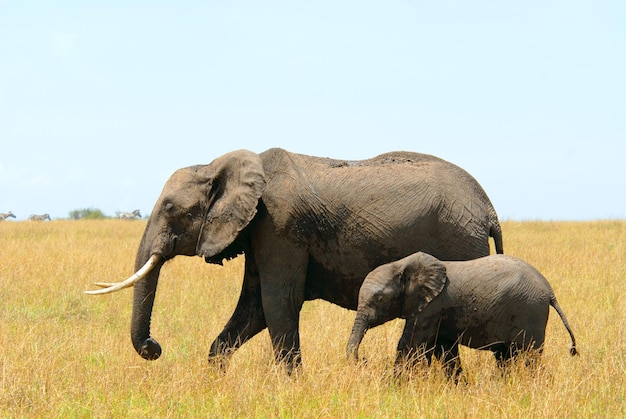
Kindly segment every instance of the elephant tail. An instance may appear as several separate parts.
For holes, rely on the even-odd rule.
[[[494,239],[495,249],[497,254],[503,254],[503,247],[502,230],[497,215],[493,209],[491,210],[489,217],[490,227],[489,232],[489,236]]]
[[[573,356],[578,355],[579,353],[576,347],[576,340],[563,311],[562,310],[556,298],[553,293],[550,300],[550,305],[556,310],[560,317],[571,338],[572,344],[570,351],[570,355]]]

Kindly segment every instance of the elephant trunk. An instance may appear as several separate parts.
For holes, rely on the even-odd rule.
[[[134,289],[133,306],[131,324],[131,339],[134,347],[138,354],[145,359],[150,360],[155,360],[160,357],[162,350],[158,342],[150,336],[150,331],[151,317],[160,271],[164,261],[161,257],[155,267],[140,281],[135,284]],[[136,257],[136,269],[139,269],[151,256],[150,251],[144,248],[144,241],[143,239]]]
[[[366,332],[369,327],[369,320],[367,315],[363,311],[358,311],[347,347],[346,351],[346,355],[348,359],[353,358],[358,361],[358,349],[363,338]]]

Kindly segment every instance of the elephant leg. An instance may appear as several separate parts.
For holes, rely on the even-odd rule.
[[[285,365],[288,374],[301,365],[299,326],[300,311],[305,299],[305,284],[308,262],[308,254],[302,249],[290,242],[279,237],[275,237],[265,240],[268,235],[259,234],[253,241],[261,282],[261,294],[263,310],[273,347],[276,361]]]
[[[543,351],[545,336],[545,323],[543,326],[537,329],[530,327],[527,328],[523,341],[515,343],[517,349],[514,354],[515,358],[523,357],[525,367],[529,369],[533,374],[537,371],[539,362]]]
[[[263,293],[263,301],[264,307],[271,307],[266,310],[266,318],[274,352],[275,359],[277,363],[283,363],[290,374],[301,365],[300,339],[299,332],[299,313],[302,303],[294,305],[284,300],[281,296],[277,295],[270,290],[266,291],[264,286]]]
[[[421,336],[416,336],[416,319],[407,319],[403,331],[402,335],[398,343],[396,357],[394,364],[394,376],[399,377],[404,370],[409,370],[415,367],[420,359],[426,358],[429,363],[432,355],[432,351],[425,351],[425,346],[421,341]]]
[[[522,358],[526,367],[534,373],[536,370],[543,351],[543,347],[545,336],[544,332],[540,331],[534,335],[527,332],[519,333],[512,342],[507,342],[501,345],[496,346],[491,349],[496,359],[497,364],[501,371],[505,372],[509,369],[511,365],[517,362],[519,358]]]
[[[435,347],[434,354],[441,362],[448,378],[453,378],[457,384],[462,373],[462,369],[459,354],[459,346],[457,342],[438,342]]]
[[[239,300],[234,312],[222,331],[214,341],[211,346],[208,357],[210,362],[216,362],[220,367],[225,368],[227,360],[241,345],[266,328],[266,323],[264,315],[261,297],[261,293],[260,278],[255,264],[253,258],[246,257],[244,280]]]
[[[497,365],[501,371],[501,372],[505,372],[509,365],[512,355],[509,344],[504,344],[492,345],[493,346],[489,349],[493,352]]]
[[[536,373],[543,350],[543,346],[532,346],[527,349],[521,349],[514,344],[502,348],[492,349],[498,366],[503,375],[504,374],[508,373],[512,365],[516,363],[519,358],[523,358],[525,367],[529,369],[532,374]]]
[[[285,365],[290,375],[301,363],[299,328],[299,321],[300,311],[304,302],[304,290],[305,274],[304,267],[302,272],[288,270],[292,274],[296,273],[294,278],[286,278],[275,281],[264,281],[262,287],[262,298],[263,308],[273,346],[276,361]]]

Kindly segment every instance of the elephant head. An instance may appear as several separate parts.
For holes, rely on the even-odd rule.
[[[420,312],[443,290],[447,280],[446,269],[443,263],[431,255],[422,252],[418,252],[400,260],[377,267],[367,275],[359,291],[357,314],[347,347],[347,357],[358,359],[358,349],[367,329],[377,326],[396,318],[409,318]]]
[[[161,347],[150,335],[150,321],[160,270],[166,261],[178,255],[201,256],[209,262],[217,263],[242,253],[243,249],[234,245],[239,234],[254,218],[259,200],[265,188],[265,175],[260,156],[250,151],[240,150],[223,155],[207,165],[192,166],[177,170],[166,183],[149,219],[136,255],[135,266],[136,273],[124,281],[117,283],[96,283],[105,289],[86,292],[92,294],[109,293],[134,285],[134,294],[131,330],[132,343],[138,353],[145,359],[157,359],[161,354]]]

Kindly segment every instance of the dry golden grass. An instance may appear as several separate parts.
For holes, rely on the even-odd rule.
[[[505,251],[529,261],[548,276],[578,338],[580,357],[569,357],[569,337],[553,309],[548,325],[546,347],[539,370],[533,375],[523,368],[515,368],[505,380],[500,376],[490,353],[466,349],[461,352],[468,383],[457,387],[445,380],[438,368],[397,382],[389,376],[401,324],[398,320],[369,331],[360,350],[369,360],[365,367],[345,362],[344,351],[355,313],[322,301],[306,302],[302,313],[301,328],[304,368],[297,377],[289,377],[273,363],[268,333],[264,331],[241,348],[234,356],[227,372],[222,375],[205,362],[209,345],[227,321],[237,301],[241,283],[242,258],[221,267],[204,264],[200,259],[179,257],[163,268],[153,319],[153,334],[165,349],[158,361],[143,361],[134,351],[128,337],[132,290],[96,297],[82,294],[95,281],[118,281],[132,273],[134,256],[145,222],[105,221],[0,222],[0,417],[475,417],[623,417],[626,413],[626,303],[626,223],[622,221],[574,222],[503,222]]]

